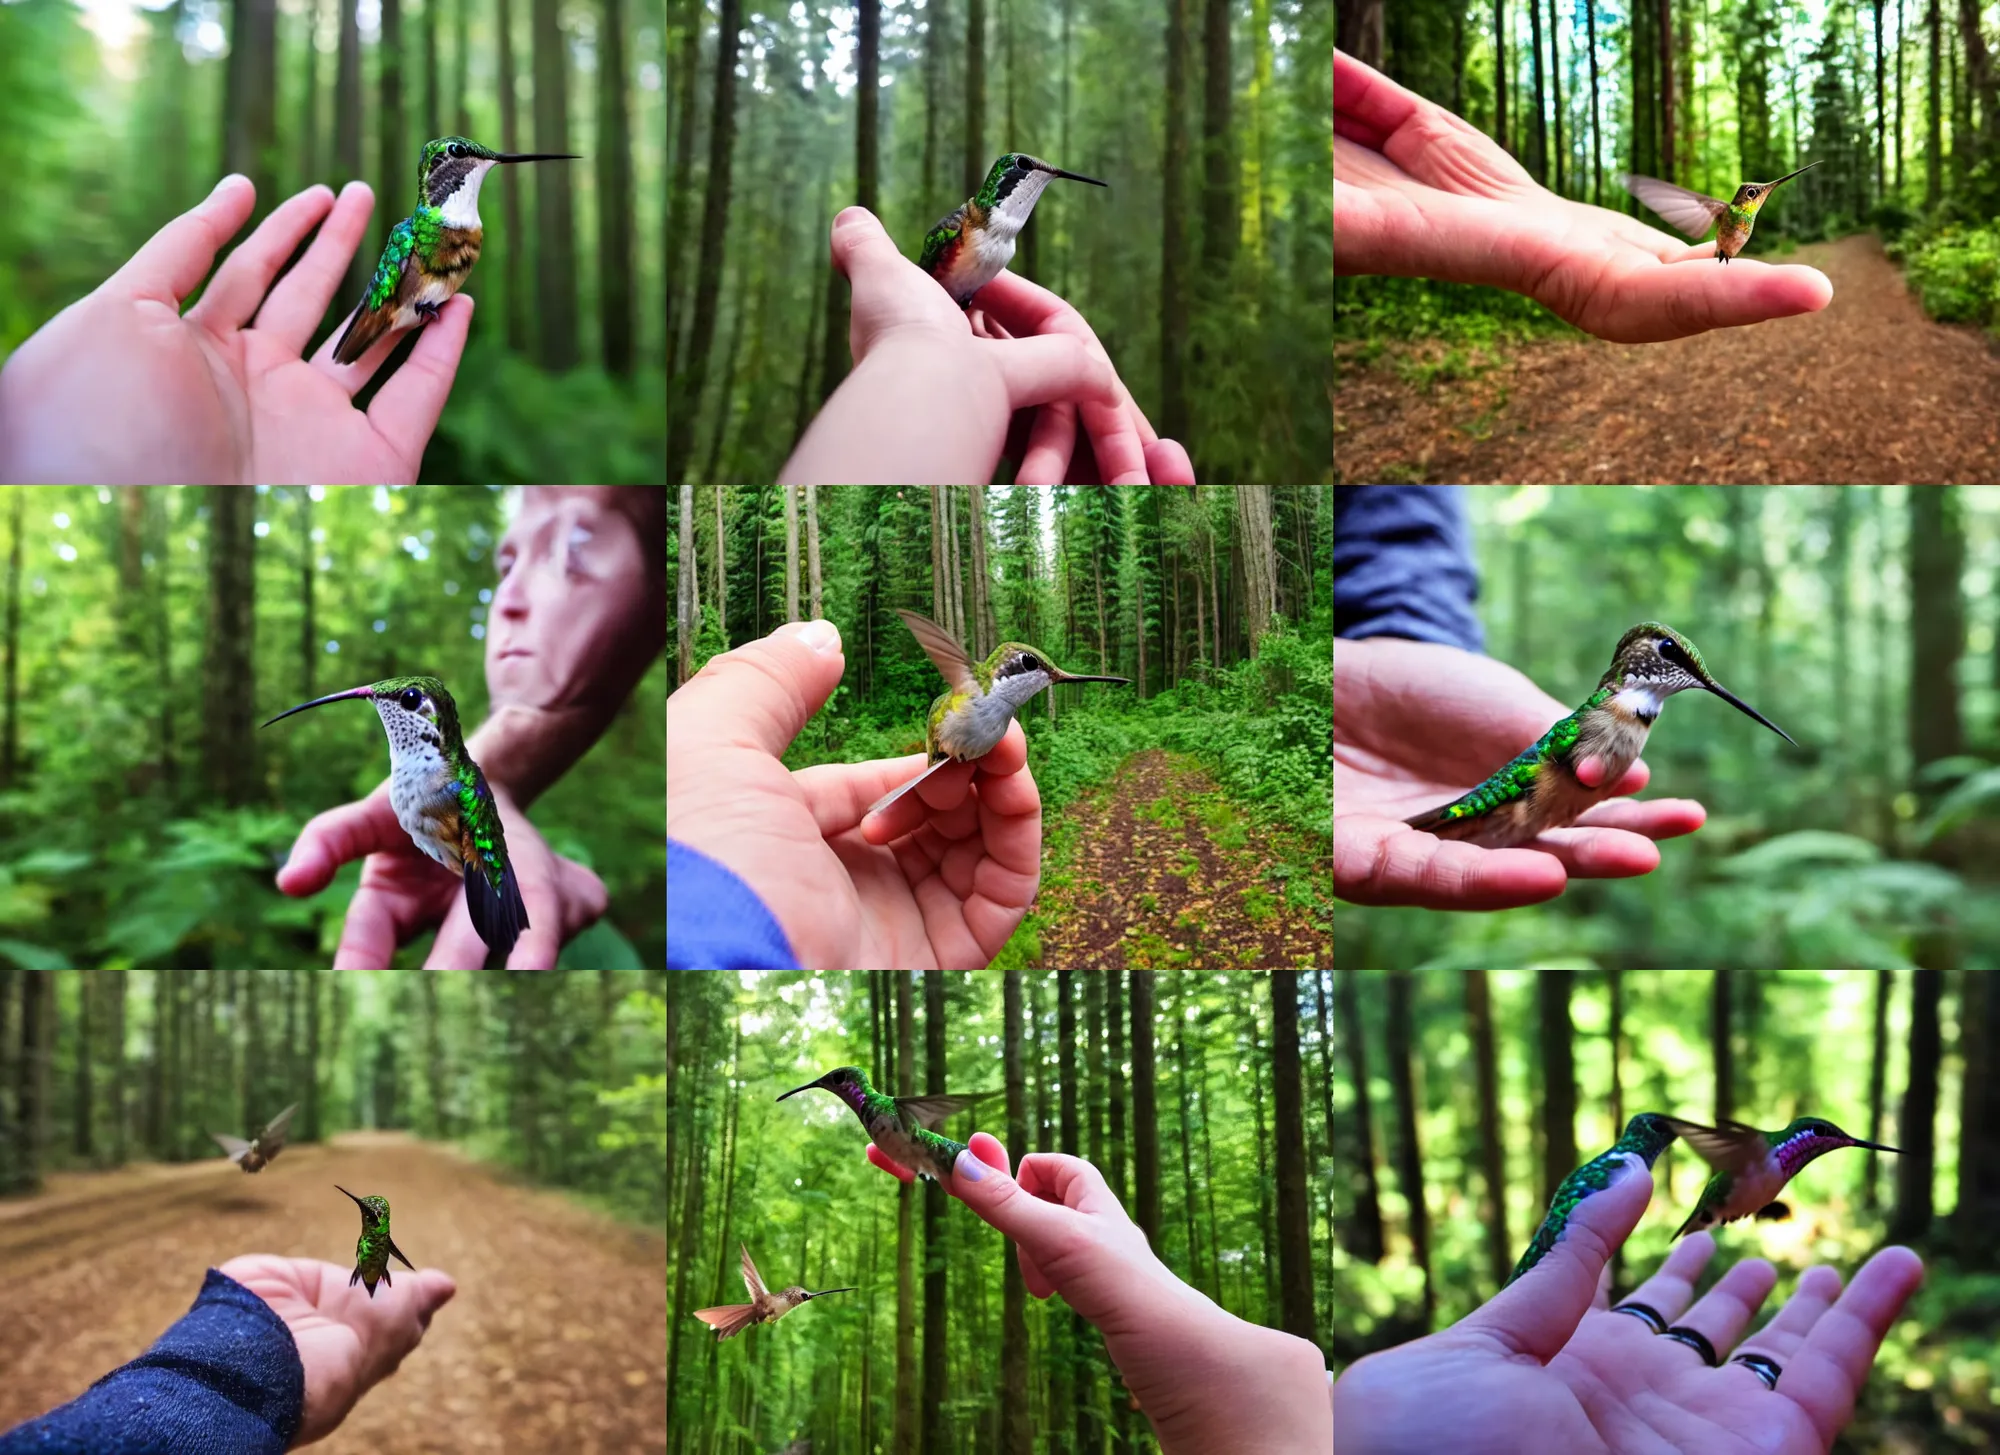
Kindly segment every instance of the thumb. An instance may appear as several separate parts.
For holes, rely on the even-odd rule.
[[[865,354],[869,340],[886,324],[911,315],[912,289],[936,287],[902,254],[872,212],[860,207],[847,207],[835,218],[831,238],[833,264],[848,279],[851,289],[850,351],[857,361]]]
[[[1005,1169],[982,1160],[969,1147],[960,1153],[954,1164],[951,1192],[977,1215],[1020,1247],[1030,1258],[1064,1232],[1076,1215],[1067,1208],[1046,1202],[1024,1191]]]
[[[1554,1247],[1530,1270],[1465,1319],[1460,1327],[1480,1330],[1513,1352],[1547,1363],[1562,1350],[1591,1305],[1601,1275],[1613,1251],[1626,1240],[1644,1212],[1653,1191],[1651,1173],[1640,1158],[1628,1155],[1605,1189],[1586,1195],[1574,1208]]]
[[[327,886],[341,864],[378,852],[389,852],[410,842],[398,822],[389,801],[389,787],[386,779],[365,799],[326,810],[312,818],[299,835],[284,866],[278,871],[277,882],[282,892],[292,896],[311,896]]]
[[[669,698],[670,738],[678,746],[727,744],[757,748],[779,757],[804,725],[830,698],[844,669],[839,629],[824,619],[783,625],[766,637],[715,657]]]

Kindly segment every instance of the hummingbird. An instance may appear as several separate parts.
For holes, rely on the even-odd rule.
[[[1567,1176],[1559,1186],[1541,1225],[1506,1282],[1512,1284],[1535,1266],[1558,1243],[1578,1205],[1591,1194],[1605,1190],[1628,1156],[1638,1156],[1649,1170],[1661,1152],[1676,1138],[1675,1120],[1658,1113],[1638,1113],[1630,1119],[1618,1140],[1607,1150]]]
[[[991,1093],[968,1095],[927,1095],[899,1098],[874,1090],[862,1068],[844,1065],[775,1099],[781,1101],[806,1090],[823,1089],[834,1093],[853,1109],[875,1145],[895,1163],[920,1175],[948,1185],[957,1156],[966,1150],[966,1145],[939,1134],[933,1129],[944,1120],[968,1108]]]
[[[1645,621],[1625,632],[1596,690],[1572,713],[1555,723],[1543,736],[1466,795],[1406,820],[1412,828],[1490,848],[1504,848],[1526,843],[1544,831],[1572,824],[1596,803],[1611,796],[1617,784],[1640,753],[1667,697],[1691,687],[1710,691],[1790,742],[1795,740],[1716,681],[1693,643],[1663,623]],[[1584,784],[1576,769],[1591,757],[1598,760],[1603,775],[1593,784]]]
[[[742,1275],[752,1300],[749,1304],[718,1306],[694,1311],[694,1316],[715,1329],[718,1343],[755,1325],[774,1322],[806,1301],[834,1293],[857,1290],[851,1287],[812,1291],[799,1286],[787,1287],[774,1294],[767,1289],[745,1245],[739,1243]]]
[[[501,154],[463,136],[448,136],[427,142],[421,156],[418,200],[412,215],[394,225],[364,297],[335,345],[333,360],[343,365],[355,363],[385,333],[436,319],[443,304],[459,289],[481,251],[482,226],[477,207],[483,177],[494,165],[580,158],[575,154]]]
[[[913,611],[896,610],[951,689],[935,698],[928,713],[926,733],[927,767],[917,776],[875,801],[867,813],[882,811],[948,762],[967,761],[983,756],[999,743],[1016,712],[1044,687],[1065,682],[1106,682],[1129,685],[1125,677],[1070,674],[1057,667],[1038,649],[1016,642],[1002,642],[982,664],[973,664],[962,647],[936,623]]]
[[[440,680],[429,675],[389,678],[300,704],[263,723],[264,727],[309,708],[344,699],[363,698],[372,701],[388,734],[392,755],[390,801],[399,822],[420,850],[463,878],[466,904],[474,927],[492,954],[503,962],[522,931],[530,926],[514,869],[508,857],[500,813],[481,769],[466,753],[454,701]]]
[[[246,1174],[258,1172],[279,1154],[285,1142],[290,1121],[297,1108],[296,1102],[282,1111],[248,1142],[234,1137],[210,1133],[211,1138],[219,1144],[231,1160],[236,1162]]]
[[[361,1209],[362,1227],[356,1249],[356,1266],[350,1277],[349,1288],[358,1282],[363,1283],[371,1300],[378,1282],[393,1287],[388,1262],[392,1256],[414,1272],[414,1266],[394,1243],[391,1234],[390,1207],[386,1199],[377,1195],[358,1197],[337,1184],[337,1188],[354,1201]]]
[[[1675,1233],[1674,1238],[1753,1215],[1760,1220],[1780,1220],[1790,1216],[1791,1208],[1775,1199],[1788,1182],[1816,1157],[1847,1146],[1899,1154],[1901,1149],[1852,1137],[1830,1121],[1815,1117],[1797,1117],[1777,1131],[1764,1131],[1727,1119],[1718,1128],[1666,1117],[1668,1124],[1715,1170],[1703,1188],[1693,1211]]]
[[[1728,202],[1655,178],[1633,173],[1621,174],[1620,181],[1627,191],[1681,232],[1698,242],[1706,235],[1711,225],[1716,226],[1716,257],[1724,264],[1740,253],[1751,235],[1759,209],[1779,186],[1820,163],[1814,161],[1770,183],[1743,183]]]
[[[996,159],[978,193],[941,219],[926,235],[918,266],[937,280],[963,309],[980,289],[1005,269],[1014,254],[1016,240],[1048,182],[1059,177],[1108,188],[1103,181],[1060,169],[1036,157],[1009,152]]]

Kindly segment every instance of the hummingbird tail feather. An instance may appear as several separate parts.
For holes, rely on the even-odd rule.
[[[866,810],[864,817],[884,810],[922,782],[939,769],[956,760],[948,757],[942,757],[915,777],[881,797]]]
[[[531,927],[521,896],[516,872],[509,862],[502,870],[497,891],[477,864],[467,864],[464,876],[466,904],[474,927],[491,952],[503,962],[523,930]]]
[[[388,332],[393,313],[391,308],[368,309],[364,304],[351,316],[334,349],[333,358],[336,363],[350,365],[358,361],[376,341]]]
[[[694,1316],[715,1329],[718,1342],[725,1340],[751,1326],[756,1312],[755,1304],[719,1306],[694,1311]]]

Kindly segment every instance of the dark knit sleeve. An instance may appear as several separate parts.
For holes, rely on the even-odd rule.
[[[1334,582],[1336,636],[1351,638],[1393,636],[1454,646],[1473,651],[1483,651],[1483,631],[1473,609],[1478,583],[1460,486],[1337,486],[1335,499]]]

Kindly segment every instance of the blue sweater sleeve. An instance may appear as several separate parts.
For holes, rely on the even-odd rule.
[[[226,1455],[282,1455],[299,1429],[303,1411],[304,1370],[288,1327],[265,1302],[240,1284],[211,1268],[193,1305],[144,1355],[104,1376],[79,1397],[0,1436],[0,1455]]]
[[[749,885],[721,863],[670,838],[668,842],[667,883],[667,969],[801,969],[779,923]]]
[[[1472,607],[1478,588],[1461,488],[1453,486],[1335,486],[1334,584],[1336,636],[1352,638],[1394,636],[1460,647],[1472,651],[1483,651],[1483,631]]]

